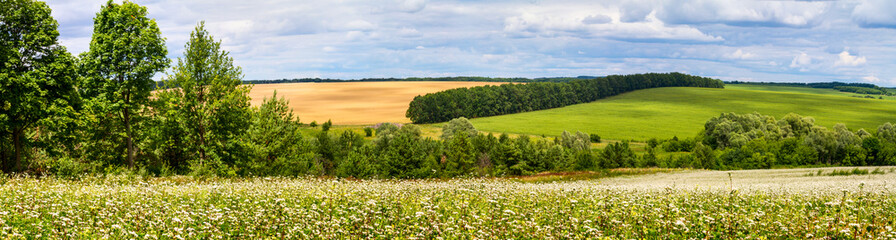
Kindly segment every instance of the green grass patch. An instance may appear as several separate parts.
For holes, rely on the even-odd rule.
[[[850,97],[834,90],[792,87],[730,85],[725,89],[692,88],[682,87],[648,89],[631,92],[593,102],[546,110],[507,115],[473,119],[474,126],[483,131],[538,135],[557,136],[565,130],[572,132],[579,131],[598,134],[605,139],[644,141],[651,138],[691,137],[699,133],[706,121],[724,112],[733,112],[741,114],[755,112],[780,118],[791,112],[815,118],[818,125],[831,127],[837,123],[844,123],[851,129],[863,128],[873,132],[881,123],[896,122],[896,101]]]

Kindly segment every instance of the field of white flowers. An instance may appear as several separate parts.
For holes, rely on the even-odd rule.
[[[840,238],[881,239],[896,238],[896,172],[851,176],[817,176],[818,169],[792,169],[787,170],[713,171],[692,171],[569,182],[524,183],[501,179],[429,180],[425,181],[395,180],[360,181],[308,178],[195,179],[188,177],[133,179],[121,177],[87,178],[75,181],[58,179],[10,178],[0,180],[0,239],[82,238],[141,239],[279,239],[302,238],[329,239],[335,238],[412,239],[524,239],[641,238],[656,239],[707,238]]]

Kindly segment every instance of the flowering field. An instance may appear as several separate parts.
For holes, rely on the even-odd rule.
[[[268,178],[204,180],[185,177],[143,179],[109,178],[90,178],[78,180],[12,178],[0,180],[0,238],[84,238],[149,239],[240,238],[250,239],[317,238],[433,239],[480,238],[488,239],[645,238],[828,238],[896,238],[896,173],[850,176],[817,176],[818,170],[829,172],[834,169],[792,169],[788,170],[714,171],[688,171],[572,182],[524,183],[499,179],[479,179],[436,181],[355,181],[311,178],[305,179]]]

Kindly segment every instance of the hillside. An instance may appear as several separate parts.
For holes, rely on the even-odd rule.
[[[814,117],[819,125],[830,127],[837,123],[845,123],[851,129],[865,128],[872,131],[885,122],[896,122],[896,101],[850,97],[833,90],[820,90],[804,91],[809,88],[764,86],[760,89],[746,85],[729,86],[724,89],[673,87],[649,89],[631,92],[589,103],[573,105],[565,107],[532,112],[473,119],[473,124],[480,130],[494,132],[505,132],[538,135],[556,135],[564,130],[597,133],[605,139],[622,139],[645,140],[651,138],[691,137],[699,132],[707,120],[724,112],[747,113],[755,112],[781,117],[790,112]]]

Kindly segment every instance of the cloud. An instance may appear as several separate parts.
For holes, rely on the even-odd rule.
[[[357,31],[369,31],[375,29],[376,27],[375,25],[367,21],[361,20],[355,20],[349,22],[345,24],[341,27],[336,29],[342,30]]]
[[[742,49],[739,49],[734,52],[726,55],[728,58],[735,59],[749,59],[755,57],[755,55],[751,53],[743,51]]]
[[[424,0],[399,0],[397,6],[397,10],[404,12],[413,13],[419,12],[420,11],[424,9],[426,5],[426,1]]]
[[[619,7],[620,14],[620,21],[625,22],[637,22],[646,21],[647,16],[651,14],[654,10],[651,4],[647,4],[643,2],[628,1]]]
[[[799,27],[810,27],[816,25],[827,10],[831,3],[825,2],[783,1],[753,1],[731,0],[677,0],[665,2],[657,13],[657,17],[669,23],[682,24],[707,24],[718,23],[736,26]]]
[[[856,22],[859,26],[867,28],[896,28],[896,8],[896,1],[888,0],[864,0],[854,8],[851,16],[854,22]]]
[[[874,83],[880,82],[880,79],[878,77],[871,75],[863,77],[862,78],[863,80],[867,82]]]
[[[551,37],[568,36],[582,38],[602,38],[639,41],[648,40],[665,40],[706,42],[721,41],[723,38],[706,34],[695,28],[684,26],[668,26],[654,17],[648,15],[647,20],[641,22],[602,24],[587,24],[575,17],[564,14],[538,13],[540,14],[525,13],[518,16],[509,17],[505,19],[504,32],[517,37]]]
[[[869,75],[881,80],[878,84],[896,85],[896,69],[888,65],[896,61],[892,40],[896,38],[896,32],[882,27],[896,28],[896,1],[876,0],[834,1],[644,0],[593,1],[575,0],[538,1],[400,0],[308,0],[302,1],[280,0],[256,1],[222,0],[139,0],[139,4],[146,6],[149,17],[156,20],[167,43],[170,58],[181,57],[184,45],[197,23],[204,20],[210,32],[242,68],[247,79],[269,79],[313,76],[355,78],[378,77],[476,75],[485,76],[536,77],[621,74],[644,72],[679,71],[725,79],[754,79],[758,81],[864,81]],[[107,0],[46,0],[59,24],[60,43],[76,54],[88,50],[95,15]]]
[[[603,24],[612,22],[612,18],[606,15],[600,14],[596,14],[598,15],[593,15],[585,17],[582,21],[582,23],[587,24]]]
[[[803,52],[793,58],[792,62],[791,60],[790,68],[799,68],[807,66],[811,64],[812,64],[812,60],[810,56],[804,52]]]
[[[861,65],[866,63],[866,58],[864,57],[859,57],[851,55],[848,51],[844,50],[839,55],[839,59],[835,62],[835,66],[856,66]]]

